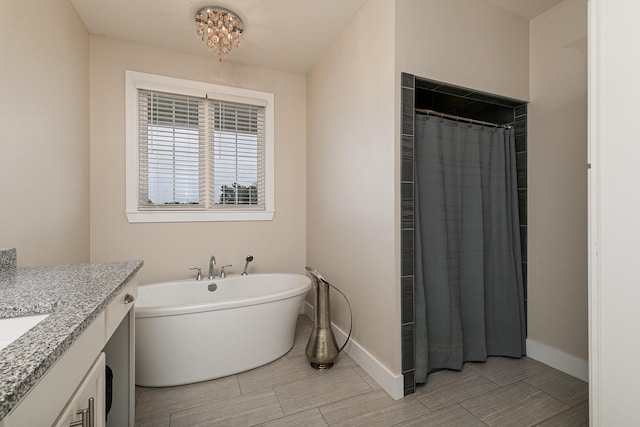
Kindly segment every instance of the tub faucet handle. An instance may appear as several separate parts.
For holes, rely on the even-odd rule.
[[[220,276],[221,278],[225,278],[226,277],[226,273],[225,268],[228,267],[232,267],[232,265],[230,263],[229,265],[225,265],[221,266],[220,272]]]
[[[197,273],[196,280],[202,280],[203,276],[202,275],[201,268],[197,267],[191,267],[193,268],[189,268],[189,270],[197,270]]]

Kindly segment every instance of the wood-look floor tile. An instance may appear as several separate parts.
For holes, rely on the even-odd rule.
[[[422,427],[426,426],[433,427],[486,427],[486,425],[472,414],[457,404],[455,404],[409,421],[402,422],[396,425],[399,427]]]
[[[170,427],[170,416],[168,413],[167,415],[141,420],[136,420],[135,427]]]
[[[285,358],[281,358],[267,365],[252,370],[237,374],[239,384],[242,393],[248,393],[260,390],[273,388],[275,386],[310,378],[314,375],[314,371],[305,360],[298,358],[294,360]]]
[[[588,402],[583,402],[583,403],[567,410],[537,425],[536,427],[589,427],[589,407]]]
[[[372,378],[358,365],[354,363],[354,367],[353,368],[355,371],[357,373],[370,385],[373,390],[382,390],[382,387]]]
[[[433,411],[458,403],[476,396],[498,388],[498,385],[484,377],[477,371],[470,368],[465,365],[461,371],[442,371],[431,374],[427,378],[427,384],[416,387],[416,397],[428,408]]]
[[[469,368],[477,370],[484,376],[501,386],[511,384],[542,373],[551,369],[550,367],[527,357],[519,359],[504,357],[489,357],[486,362],[478,363],[469,363]]]
[[[542,392],[526,383],[521,382],[509,386],[500,388],[460,403],[460,405],[477,417],[486,424],[492,426],[515,426],[519,427],[532,426],[553,416],[569,408],[567,405]]]
[[[330,426],[391,426],[403,421],[413,419],[430,412],[414,396],[408,396],[396,401],[381,389],[342,400],[320,407],[320,411]]]
[[[444,371],[430,375],[426,386],[418,387],[415,394],[396,401],[387,396],[378,384],[345,353],[339,355],[334,367],[326,371],[312,370],[304,353],[313,323],[304,316],[299,316],[293,349],[283,357],[269,364],[241,374],[210,381],[177,387],[159,388],[136,387],[136,426],[173,427],[182,425],[287,427],[292,426],[325,427],[329,425],[374,425],[468,427],[488,425],[524,426],[534,424],[545,427],[588,425],[588,385],[531,359],[489,358],[488,363],[467,363],[461,372]]]
[[[308,379],[274,387],[276,393],[284,411],[288,415],[344,399],[371,391],[371,387],[351,368],[339,368],[335,367],[325,371],[315,371],[315,375]]]
[[[284,417],[276,420],[259,425],[259,427],[293,427],[291,426],[300,427],[327,427],[329,426],[320,412],[318,408],[312,409]]]
[[[140,391],[136,404],[136,419],[140,420],[166,414],[210,402],[212,400],[240,395],[240,390],[236,376],[231,376],[214,380],[191,384],[173,387],[153,388],[145,388],[144,391]]]
[[[543,373],[526,379],[525,382],[533,386],[570,406],[575,406],[589,399],[589,391],[587,383],[562,372],[553,369]]]
[[[306,354],[305,354],[307,342],[300,341],[298,342],[294,342],[294,344],[290,351],[283,357],[286,359],[291,359],[289,360],[298,359],[302,359],[306,360]]]
[[[311,367],[309,362],[305,356],[294,358],[281,358],[262,367],[249,371],[237,374],[238,380],[242,394],[265,389],[270,389],[277,386],[304,380],[315,378],[319,375],[319,371]],[[335,366],[328,371],[343,368],[355,368],[357,365],[346,355],[340,355],[340,360],[336,362]]]
[[[280,418],[284,416],[278,400],[272,390],[268,390],[239,396],[228,399],[218,400],[208,404],[197,406],[177,412],[171,413],[171,427],[177,427],[186,426],[190,427],[199,426],[251,426]]]

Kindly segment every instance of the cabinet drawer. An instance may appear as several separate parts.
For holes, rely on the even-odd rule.
[[[106,338],[109,339],[124,317],[133,306],[134,302],[137,297],[137,281],[134,277],[118,294],[112,302],[107,305],[106,310]]]

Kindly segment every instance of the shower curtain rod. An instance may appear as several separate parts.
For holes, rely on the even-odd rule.
[[[439,117],[444,118],[452,119],[458,121],[492,127],[509,129],[513,128],[511,124],[499,124],[472,119],[449,114],[440,112],[434,110],[426,109],[415,108],[415,112],[430,115],[434,115]]]

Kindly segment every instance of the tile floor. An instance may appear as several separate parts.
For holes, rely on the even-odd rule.
[[[443,371],[430,375],[426,385],[418,386],[416,393],[394,402],[346,353],[339,356],[334,367],[325,371],[316,371],[310,367],[304,353],[312,325],[306,317],[300,315],[294,347],[288,354],[270,364],[250,371],[219,379],[190,385],[165,388],[136,388],[136,426],[170,427],[185,426],[463,426],[588,426],[588,385],[583,382],[531,359],[490,358],[486,363],[467,363],[461,372]]]

